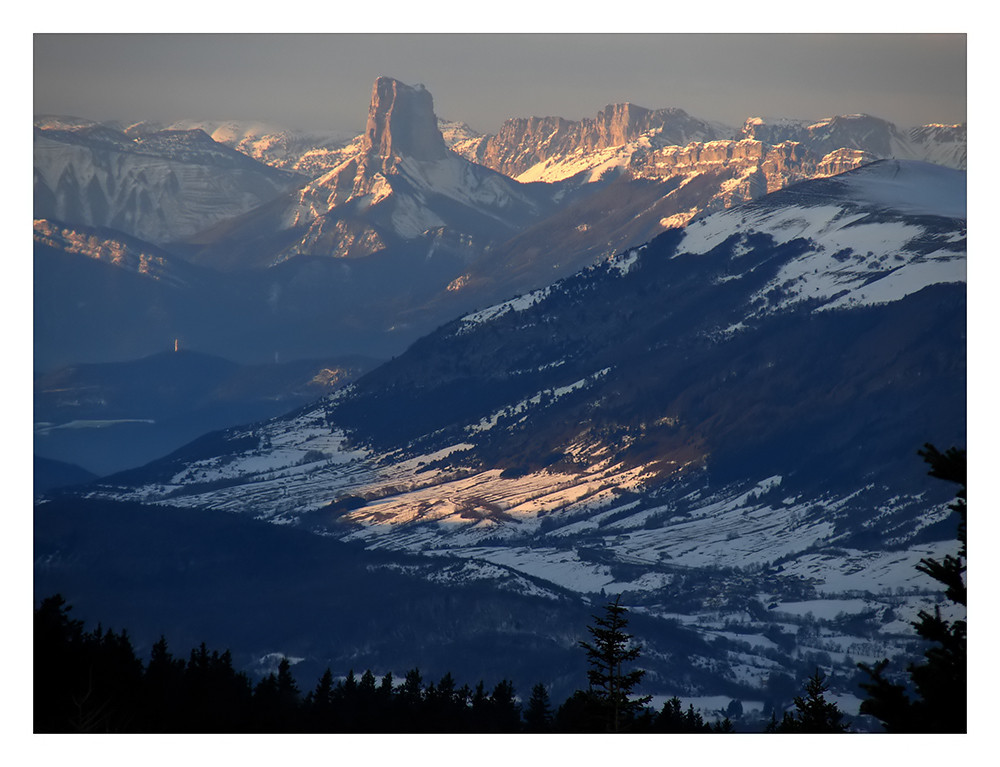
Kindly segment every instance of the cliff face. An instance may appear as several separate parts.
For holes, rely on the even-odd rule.
[[[447,150],[434,113],[432,95],[421,85],[409,86],[387,77],[379,77],[373,87],[362,150],[368,157],[382,159],[382,171],[392,159],[404,156],[419,160],[436,160],[445,157]]]
[[[722,136],[724,129],[691,117],[679,109],[650,110],[631,103],[609,105],[594,118],[574,121],[556,117],[510,119],[506,121],[497,134],[457,141],[451,149],[476,162],[523,181],[556,181],[588,172],[577,179],[594,180],[611,170],[637,178],[660,181],[710,172],[727,182],[707,207],[716,210],[721,200],[726,206],[754,198],[801,180],[843,172],[879,158],[896,155],[918,157],[921,150],[912,148],[924,135],[907,139],[889,122],[865,115],[843,116],[811,123],[785,120],[770,124],[759,118],[750,118],[741,130]],[[924,143],[939,145],[946,132],[938,131]]]
[[[757,140],[772,144],[793,141],[801,144],[816,156],[825,156],[842,149],[861,150],[876,158],[918,159],[959,169],[965,169],[966,125],[928,125],[903,131],[890,122],[870,115],[859,114],[838,116],[813,122],[786,120],[770,122],[758,117],[748,119],[736,138]]]
[[[854,149],[839,149],[825,156],[817,156],[800,143],[789,141],[774,145],[754,140],[744,139],[689,144],[685,146],[667,146],[634,158],[628,170],[633,177],[664,182],[679,177],[689,179],[702,175],[716,179],[716,189],[704,202],[700,210],[691,210],[671,219],[671,225],[682,225],[699,214],[744,202],[806,179],[829,176],[851,170],[876,159],[873,155]]]
[[[717,131],[709,124],[688,115],[681,109],[650,110],[630,103],[608,105],[594,118],[572,121],[559,117],[532,117],[507,120],[497,134],[473,139],[455,144],[454,150],[474,161],[512,177],[516,177],[538,163],[582,152],[590,152],[627,144],[648,135],[659,145],[680,144],[717,138]]]
[[[827,154],[816,163],[815,170],[812,177],[828,177],[849,171],[876,160],[875,156],[867,152],[857,149],[841,148]]]
[[[830,175],[848,170],[875,159],[874,155],[856,149],[841,149],[819,157],[798,142],[785,142],[775,145],[753,140],[734,141],[718,141],[663,147],[635,160],[630,168],[635,175],[647,178],[662,178],[726,168],[732,169],[758,167],[772,180],[768,186],[768,192],[780,188],[795,180],[809,177]]]

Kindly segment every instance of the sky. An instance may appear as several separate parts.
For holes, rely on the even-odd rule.
[[[374,78],[385,74],[410,85],[421,83],[433,94],[437,116],[465,122],[482,133],[495,133],[506,118],[555,115],[571,119],[595,116],[605,105],[627,101],[651,108],[678,107],[694,116],[738,127],[750,116],[818,119],[839,114],[869,113],[906,127],[934,122],[955,123],[966,121],[966,34],[816,33],[638,33],[496,34],[467,32],[400,34],[362,32],[313,34],[185,34],[36,32],[33,37],[33,113],[60,114],[99,120],[255,120],[291,128],[357,134],[364,128]]]

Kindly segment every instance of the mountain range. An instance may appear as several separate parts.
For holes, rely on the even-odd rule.
[[[509,120],[496,135],[480,136],[463,124],[438,120],[428,90],[383,77],[374,84],[365,133],[350,141],[250,125],[177,122],[165,128],[147,123],[105,125],[49,116],[35,119],[35,242],[45,247],[35,271],[49,278],[35,289],[49,331],[36,346],[36,367],[127,359],[160,352],[173,338],[184,335],[188,347],[246,362],[359,353],[382,358],[399,353],[417,338],[455,316],[543,286],[668,229],[805,179],[833,175],[880,158],[921,159],[961,169],[965,164],[965,126],[926,126],[905,131],[870,115],[841,116],[812,123],[752,118],[738,131],[694,118],[677,108],[651,110],[629,104],[609,105],[593,119],[530,118]],[[160,269],[141,273],[155,279],[170,271],[188,274],[185,286],[141,285],[159,311],[127,315],[133,328],[126,336],[101,330],[126,324],[125,316],[106,316],[129,301],[103,301],[101,307],[64,300],[58,286],[84,280],[80,293],[98,295],[119,291],[123,277],[110,268],[83,269],[81,255],[128,267],[89,248],[52,242],[53,229],[80,243],[114,239],[155,255]]]
[[[891,657],[901,667],[920,652],[908,622],[941,599],[916,563],[957,549],[948,503],[955,490],[927,476],[916,452],[923,444],[964,445],[966,425],[966,199],[964,126],[926,126],[906,131],[864,114],[806,122],[752,118],[736,131],[673,110],[611,105],[589,120],[516,119],[490,137],[436,117],[428,90],[382,77],[374,85],[366,132],[352,141],[281,142],[235,126],[184,143],[203,148],[207,139],[282,177],[269,199],[191,233],[153,243],[106,220],[38,216],[35,226],[36,411],[45,410],[49,435],[73,417],[164,421],[220,410],[221,393],[238,389],[233,418],[158,447],[160,456],[35,505],[36,589],[72,586],[71,600],[152,644],[167,625],[184,637],[223,635],[245,665],[277,652],[296,657],[298,668],[405,672],[408,664],[469,679],[510,669],[522,694],[544,678],[563,696],[586,675],[578,646],[588,614],[608,596],[621,593],[643,641],[649,693],[689,698],[708,708],[736,697],[757,710],[789,703],[798,677],[822,666],[845,710],[857,711],[856,662]],[[48,117],[35,135],[106,135],[155,148],[160,127],[82,126]],[[293,390],[301,394],[286,410],[245,417],[252,399]],[[310,383],[317,365],[340,374],[324,395]],[[216,598],[243,606],[221,619]],[[254,384],[266,360],[269,384]],[[174,339],[189,353],[163,352]],[[344,360],[349,352],[387,360]],[[259,625],[271,610],[281,625]]]

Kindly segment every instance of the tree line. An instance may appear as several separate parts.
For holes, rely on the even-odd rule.
[[[669,733],[732,733],[731,720],[707,722],[691,703],[686,709],[675,696],[656,709],[648,705],[652,698],[634,694],[645,672],[636,666],[642,650],[628,630],[627,610],[616,597],[587,628],[591,639],[578,643],[588,657],[588,685],[555,706],[544,683],[535,684],[527,700],[520,703],[512,682],[504,679],[488,690],[481,680],[474,688],[457,682],[449,672],[438,681],[426,681],[416,668],[397,681],[390,672],[378,679],[371,670],[337,679],[328,667],[312,689],[301,691],[287,658],[282,658],[276,670],[254,683],[246,673],[234,667],[230,652],[209,651],[204,642],[185,658],[172,655],[164,636],[152,647],[148,663],[137,657],[127,632],[101,628],[87,631],[60,594],[45,598],[34,613],[34,732],[231,733],[575,733],[598,732]],[[877,718],[889,732],[966,732],[966,621],[948,621],[937,608],[933,614],[922,611],[913,625],[928,645],[924,662],[907,667],[908,678],[889,678],[888,661],[859,666],[868,676],[861,712]],[[962,486],[951,509],[959,514],[960,552],[941,561],[925,558],[917,568],[946,586],[946,597],[957,605],[966,605],[966,453],[953,448],[942,454],[929,444],[920,453],[931,466],[930,474]],[[818,669],[779,721],[774,713],[764,732],[834,733],[848,731],[843,712],[823,695],[829,687]]]
[[[669,700],[657,711],[629,699],[630,683],[618,684],[608,696],[599,686],[577,691],[558,707],[552,703],[545,684],[535,684],[526,702],[519,701],[513,684],[505,679],[493,686],[459,684],[449,672],[437,681],[425,680],[415,668],[398,681],[390,672],[379,678],[369,670],[337,679],[328,668],[310,690],[301,690],[287,658],[281,658],[277,669],[254,683],[245,671],[235,668],[230,652],[209,651],[204,642],[186,657],[174,657],[163,637],[152,647],[148,663],[137,657],[127,632],[98,627],[90,631],[70,615],[72,607],[58,594],[44,600],[34,614],[34,730],[38,733],[66,732],[171,733],[557,733],[603,732],[609,729],[656,733],[730,732],[730,722],[710,723],[691,705],[685,710],[677,697]],[[616,711],[613,727],[606,716],[609,710]]]

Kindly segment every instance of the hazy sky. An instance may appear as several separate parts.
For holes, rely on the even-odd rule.
[[[34,112],[72,115],[99,120],[254,119],[290,127],[359,133],[364,127],[372,82],[383,74],[410,84],[423,83],[433,94],[437,116],[464,121],[481,132],[495,132],[506,118],[555,114],[571,119],[593,116],[608,103],[628,101],[651,108],[680,107],[695,116],[739,126],[747,116],[814,118],[865,112],[907,127],[931,122],[958,123],[966,120],[966,37],[962,34],[402,34],[35,34],[33,38]]]

